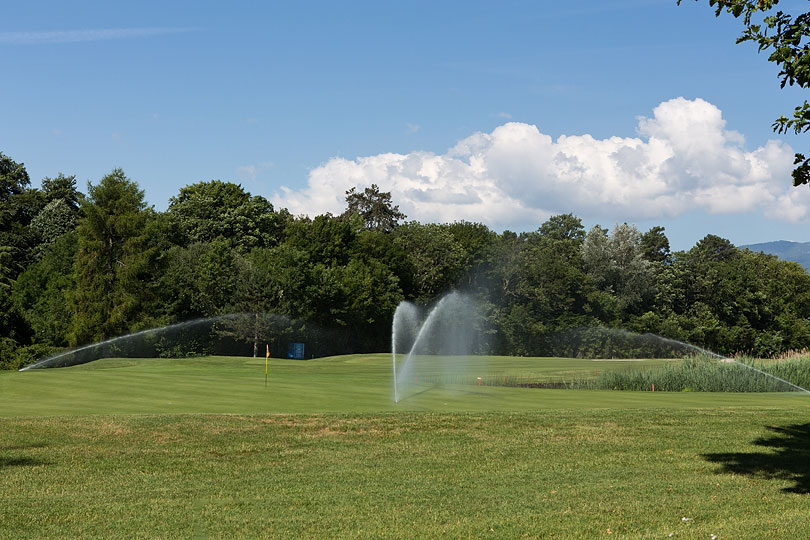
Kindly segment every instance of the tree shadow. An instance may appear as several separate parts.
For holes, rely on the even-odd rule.
[[[0,451],[13,450],[21,450],[43,448],[49,446],[44,442],[33,442],[31,443],[22,444],[14,445],[6,445],[0,446]]]
[[[19,467],[32,466],[47,465],[48,462],[36,459],[25,457],[0,457],[0,470],[11,467]]]
[[[810,423],[789,425],[784,427],[765,426],[774,435],[758,438],[752,443],[770,450],[760,452],[703,454],[704,458],[713,463],[722,465],[721,472],[737,474],[769,479],[788,480],[794,482],[793,486],[782,489],[786,492],[805,494],[810,493]]]
[[[21,467],[30,466],[49,465],[48,461],[27,457],[0,455],[0,470],[10,467]],[[4,445],[0,446],[0,452],[39,449],[49,446],[43,441],[27,443],[12,445]]]

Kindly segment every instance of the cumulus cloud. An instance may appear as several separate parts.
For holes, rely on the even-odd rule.
[[[810,189],[793,189],[790,178],[793,158],[792,148],[776,140],[748,152],[742,134],[727,130],[719,108],[701,99],[676,98],[657,105],[651,117],[639,117],[636,137],[612,137],[600,140],[588,135],[561,135],[555,140],[531,124],[508,122],[487,133],[474,133],[443,154],[419,151],[406,154],[389,153],[352,159],[334,158],[311,171],[306,188],[299,190],[283,188],[272,196],[273,203],[296,214],[339,213],[345,208],[344,193],[353,186],[366,187],[373,183],[392,193],[393,199],[412,220],[446,222],[458,220],[480,221],[496,228],[526,229],[535,227],[551,214],[570,212],[589,219],[605,218],[618,221],[676,217],[695,209],[717,214],[757,212],[768,217],[795,222],[810,220]]]

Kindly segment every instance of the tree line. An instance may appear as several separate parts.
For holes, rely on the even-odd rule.
[[[402,299],[427,305],[449,290],[465,290],[483,307],[487,352],[512,355],[605,355],[605,342],[587,329],[608,328],[660,335],[726,354],[745,352],[763,357],[810,346],[810,275],[798,264],[737,248],[723,238],[709,234],[688,251],[671,252],[663,226],[642,232],[630,224],[584,229],[580,219],[570,214],[553,216],[532,232],[494,232],[481,223],[459,222],[438,224],[410,221],[378,186],[346,192],[346,209],[341,215],[295,216],[236,184],[213,179],[182,187],[163,213],[146,204],[144,191],[118,168],[80,193],[74,175],[43,179],[39,188],[32,187],[25,166],[0,153],[0,365],[14,369],[49,353],[163,325],[233,313],[252,315],[223,321],[218,330],[233,354],[256,355],[258,342],[277,340],[280,326],[320,332],[313,354],[390,351],[391,320]],[[213,352],[213,342],[199,343],[194,347],[180,340],[160,345],[158,354],[175,355]]]

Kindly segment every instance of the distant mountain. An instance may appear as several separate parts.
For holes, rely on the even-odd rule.
[[[782,259],[797,262],[806,269],[810,271],[810,242],[773,241],[775,242],[769,242],[740,246],[741,249],[746,248],[756,252],[763,252],[775,255]]]

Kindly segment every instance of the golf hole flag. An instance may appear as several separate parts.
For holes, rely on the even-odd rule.
[[[269,355],[270,353],[269,348],[269,344],[267,344],[266,347],[266,353],[265,374],[265,387],[267,384],[268,367],[269,359]]]

